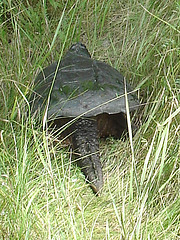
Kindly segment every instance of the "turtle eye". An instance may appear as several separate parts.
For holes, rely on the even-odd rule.
[[[76,44],[73,44],[71,47],[72,50],[76,49]]]
[[[84,44],[80,43],[81,48],[86,49],[86,46]]]

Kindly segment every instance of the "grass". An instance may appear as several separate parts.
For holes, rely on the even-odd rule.
[[[0,6],[0,150],[0,239],[132,239],[162,239],[173,240],[180,239],[180,204],[179,191],[180,179],[179,175],[180,143],[180,91],[180,63],[179,58],[180,44],[180,4],[178,0],[158,1],[154,0],[132,1],[102,1],[77,1],[31,1],[8,1],[2,0]],[[44,131],[32,121],[29,112],[28,94],[32,91],[33,81],[39,70],[56,60],[60,60],[66,50],[76,41],[81,41],[86,44],[93,57],[106,62],[120,70],[133,86],[138,88],[138,94],[143,106],[137,115],[139,119],[140,128],[135,137],[124,142],[110,138],[100,142],[101,157],[105,182],[103,192],[100,197],[95,197],[90,189],[84,182],[84,178],[79,169],[73,163],[71,148],[56,140],[55,136]]]

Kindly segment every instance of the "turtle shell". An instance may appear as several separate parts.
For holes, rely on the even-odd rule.
[[[70,48],[62,59],[59,65],[55,63],[45,68],[37,77],[35,81],[35,90],[33,94],[33,112],[39,109],[42,113],[42,109],[47,105],[47,99],[49,99],[48,104],[48,119],[56,119],[62,116],[65,117],[74,117],[79,116],[92,117],[104,113],[113,114],[122,112],[126,113],[124,78],[118,71],[106,63],[92,59],[86,47],[81,43],[76,43]],[[129,108],[131,112],[139,107],[139,103],[136,96],[133,94],[130,86],[126,83],[128,97]]]

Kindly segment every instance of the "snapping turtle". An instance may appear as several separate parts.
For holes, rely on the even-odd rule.
[[[100,162],[98,136],[102,137],[113,136],[117,138],[121,137],[122,133],[127,132],[126,112],[124,78],[117,70],[103,62],[92,59],[85,45],[81,43],[75,43],[70,48],[62,59],[59,65],[55,63],[47,67],[39,73],[35,81],[35,90],[31,97],[32,101],[32,113],[38,110],[42,113],[46,108],[48,120],[54,123],[58,129],[69,122],[69,124],[65,131],[65,135],[69,135],[72,143],[73,149],[77,159],[77,164],[81,169],[95,194],[103,187],[103,176],[101,164]],[[135,95],[128,93],[129,110],[134,111],[139,107],[139,103]],[[126,84],[127,92],[132,92],[131,87]]]

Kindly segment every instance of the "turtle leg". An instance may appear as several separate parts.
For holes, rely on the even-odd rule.
[[[95,120],[89,119],[85,118],[87,119],[80,119],[75,122],[72,126],[74,132],[72,135],[72,142],[73,148],[77,156],[77,165],[80,167],[86,178],[86,181],[89,182],[92,189],[94,193],[96,193],[102,188],[103,184],[103,175],[102,170],[99,153],[99,146],[97,130],[97,123]]]
[[[113,136],[113,137],[118,139],[123,138],[121,139],[126,139],[128,131],[128,127],[126,114],[122,113],[112,114],[105,113],[97,115],[95,118],[97,120],[97,124],[98,132],[100,137],[104,137]],[[137,130],[137,126],[135,124],[131,123],[133,135],[134,136]]]

